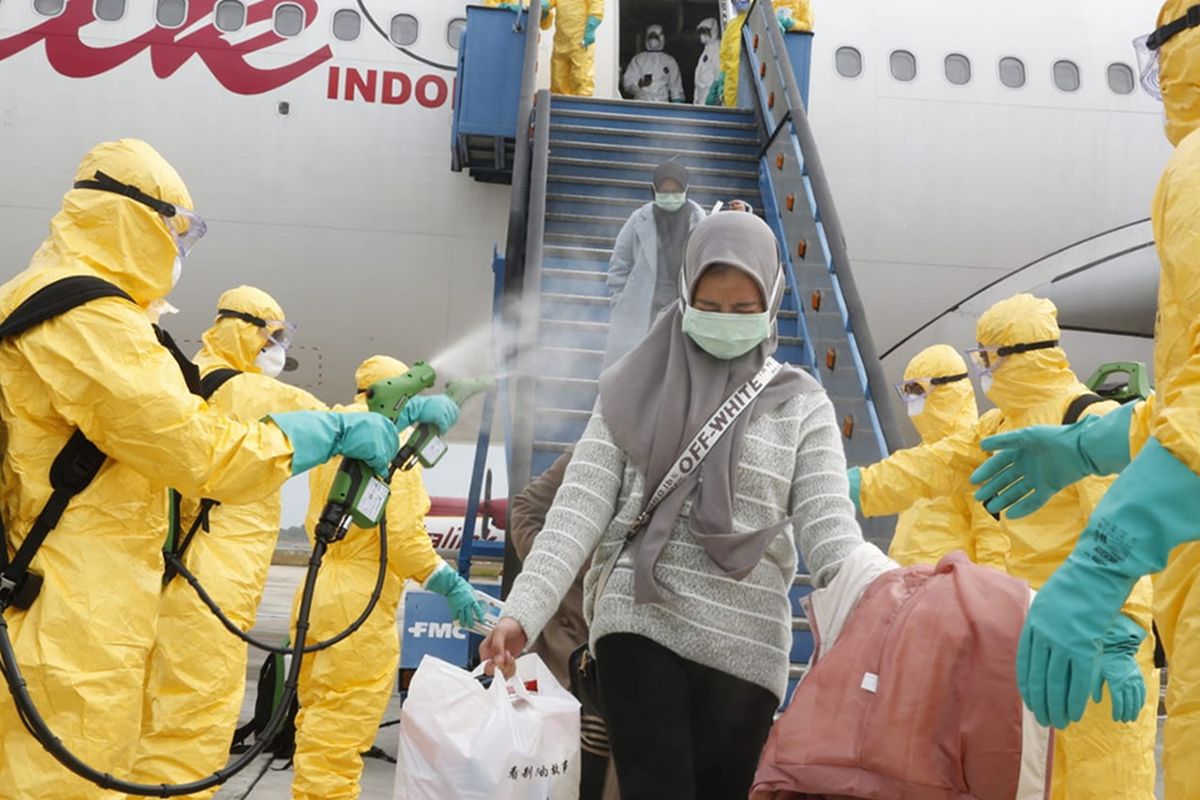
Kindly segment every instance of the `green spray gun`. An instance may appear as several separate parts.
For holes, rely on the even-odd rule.
[[[363,462],[343,458],[316,528],[316,535],[329,543],[343,538],[352,523],[361,528],[371,528],[378,525],[390,496],[390,481],[396,470],[409,470],[418,463],[430,468],[438,463],[447,450],[434,425],[423,423],[416,426],[391,463],[387,475],[381,479]],[[414,397],[435,384],[436,372],[424,361],[416,363],[403,375],[376,382],[367,389],[366,398],[369,411],[384,415],[397,424],[405,406]],[[495,382],[490,377],[449,382],[445,393],[460,407],[471,397],[490,388]]]

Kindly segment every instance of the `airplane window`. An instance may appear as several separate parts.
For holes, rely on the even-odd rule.
[[[970,82],[971,78],[971,65],[969,59],[965,55],[959,54],[951,54],[946,57],[945,62],[945,73],[948,80],[952,84],[961,86]]]
[[[465,18],[457,18],[450,20],[447,30],[447,40],[450,47],[455,50],[459,49],[462,36],[466,26],[466,22]]]
[[[64,7],[64,0],[34,0],[34,7],[37,12],[44,16],[56,16],[62,12]]]
[[[273,26],[276,33],[283,37],[292,37],[301,33],[304,27],[304,11],[300,6],[289,3],[277,5],[274,12]]]
[[[1132,69],[1128,65],[1121,63],[1114,63],[1109,65],[1107,72],[1108,76],[1108,83],[1111,90],[1117,94],[1128,95],[1134,91],[1134,75]]]
[[[120,20],[123,16],[125,12],[125,0],[96,0],[94,8],[95,15],[99,20],[112,22]]]
[[[244,26],[246,17],[246,7],[240,0],[220,0],[216,6],[214,16],[215,27],[222,32],[236,32]]]
[[[353,41],[359,37],[361,30],[361,15],[354,9],[340,9],[333,16],[333,32],[335,37],[342,41]]]
[[[853,47],[844,46],[837,49],[835,53],[835,67],[839,75],[846,78],[856,78],[860,76],[863,68],[861,52]]]
[[[392,17],[390,25],[390,38],[396,45],[405,46],[415,43],[418,37],[418,19],[410,14],[398,14]]]
[[[1005,57],[1000,60],[999,65],[999,71],[1000,79],[1003,85],[1009,88],[1020,88],[1024,86],[1026,81],[1025,67],[1023,63],[1020,59],[1012,57]]]
[[[891,54],[890,61],[891,74],[895,79],[905,82],[911,81],[916,77],[917,67],[915,56],[911,52],[903,50],[896,50]]]
[[[178,27],[185,22],[187,10],[187,0],[157,0],[156,9],[156,20],[160,26],[170,28]]]
[[[1055,61],[1053,70],[1054,82],[1057,88],[1065,92],[1072,92],[1077,91],[1080,87],[1080,74],[1078,66],[1073,62],[1066,60]]]

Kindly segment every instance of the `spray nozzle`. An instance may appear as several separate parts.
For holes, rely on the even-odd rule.
[[[460,408],[471,398],[493,388],[496,384],[496,377],[488,375],[471,378],[456,379],[446,382],[446,393]]]

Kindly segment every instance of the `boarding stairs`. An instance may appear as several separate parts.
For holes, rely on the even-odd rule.
[[[527,130],[518,127],[514,160],[512,214],[509,231],[506,296],[508,325],[497,330],[513,338],[504,413],[510,492],[518,492],[580,438],[596,401],[609,324],[608,265],[617,234],[632,212],[651,198],[652,174],[658,164],[673,156],[690,169],[689,198],[709,210],[717,201],[746,200],[775,231],[783,256],[787,284],[779,321],[780,345],[776,357],[808,371],[824,385],[836,408],[849,464],[873,463],[888,453],[887,441],[899,442],[900,433],[886,403],[877,406],[873,399],[886,385],[865,321],[834,208],[804,110],[811,36],[781,35],[768,1],[757,0],[743,29],[742,98],[734,109],[558,96],[531,90],[533,45],[526,46],[525,93],[517,118],[531,120]],[[799,600],[812,590],[808,575],[802,573],[792,590],[793,612],[792,684],[800,677],[812,651],[812,636]],[[798,79],[791,61],[804,59]],[[506,562],[506,583],[517,564]],[[881,541],[889,534],[867,528]]]

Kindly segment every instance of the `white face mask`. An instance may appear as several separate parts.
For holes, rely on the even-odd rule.
[[[712,40],[712,36],[708,32],[700,33],[699,38],[701,43],[706,45]]]
[[[262,374],[272,378],[277,378],[283,370],[286,360],[286,351],[278,345],[271,345],[261,350],[255,360],[255,365],[261,370]]]
[[[910,418],[914,418],[922,414],[925,406],[926,396],[922,395],[908,400],[906,404],[907,409],[907,413]]]
[[[162,316],[172,314],[178,313],[179,309],[170,304],[165,298],[160,298],[151,302],[146,310],[146,315],[153,324],[158,324]]]
[[[980,378],[980,385],[982,390],[985,395],[989,395],[993,384],[993,378],[991,373],[985,373]]]
[[[181,256],[177,254],[173,262],[172,275],[172,289],[177,284],[182,274],[183,260]]]

